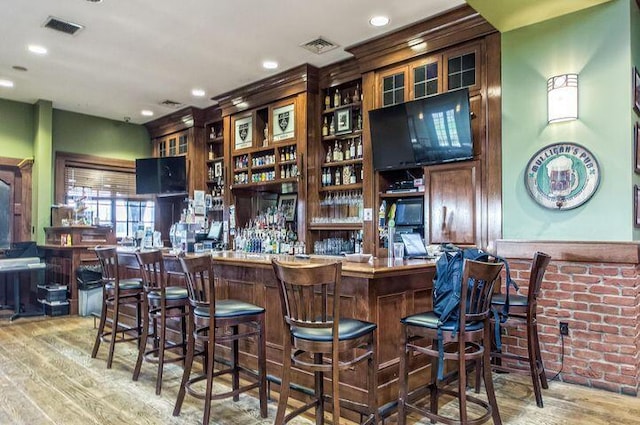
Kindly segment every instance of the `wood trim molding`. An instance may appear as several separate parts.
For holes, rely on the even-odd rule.
[[[198,108],[190,106],[188,107],[144,124],[152,139],[160,137],[180,131],[194,127],[204,127],[205,115],[204,111]]]
[[[273,76],[247,85],[219,95],[212,97],[211,100],[216,101],[222,110],[222,116],[230,115],[239,112],[255,108],[291,96],[304,92],[318,93],[318,68],[308,64],[304,64]]]
[[[350,58],[345,60],[325,66],[319,70],[319,88],[324,89],[336,86],[362,78],[362,74],[360,72],[357,61],[353,58]]]
[[[563,261],[603,263],[619,263],[640,264],[640,242],[611,242],[589,241],[541,241],[519,240],[496,240],[496,253],[504,258],[531,259],[535,251],[542,251],[551,256],[554,261]]]
[[[458,8],[413,24],[390,34],[386,34],[361,43],[346,47],[345,51],[352,53],[355,57],[362,73],[395,64],[455,45],[470,40],[482,37],[498,31],[491,25],[484,18],[467,4]],[[416,50],[411,47],[419,43],[426,42],[425,48]]]

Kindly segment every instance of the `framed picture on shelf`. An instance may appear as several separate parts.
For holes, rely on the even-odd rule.
[[[272,108],[272,142],[278,142],[288,139],[295,138],[295,103],[290,103],[279,107]]]
[[[223,174],[223,166],[222,161],[219,161],[214,163],[214,177],[221,177]]]
[[[248,148],[252,147],[253,134],[253,116],[246,116],[241,118],[236,118],[234,124],[234,149],[236,150]]]
[[[335,129],[335,134],[338,135],[348,133],[350,133],[352,130],[351,107],[347,107],[336,110],[334,115]]]
[[[638,68],[634,67],[633,72],[633,90],[634,108],[636,113],[640,114],[640,74]]]
[[[634,206],[634,227],[639,228],[640,228],[640,186],[636,185],[634,185],[634,200],[633,198]]]
[[[278,196],[278,207],[284,214],[286,221],[294,221],[296,212],[297,194],[283,194]]]

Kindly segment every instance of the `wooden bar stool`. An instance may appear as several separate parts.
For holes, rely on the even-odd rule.
[[[365,419],[363,424],[376,424],[379,419],[377,404],[377,387],[376,324],[340,316],[341,263],[319,264],[285,264],[273,259],[272,263],[277,280],[286,332],[283,344],[283,366],[281,388],[275,424],[280,425],[315,406],[316,424],[324,424],[324,403],[329,398],[324,392],[324,373],[330,374],[332,383],[331,404],[334,424],[340,423],[340,409],[342,404],[347,409],[356,411]],[[366,404],[340,399],[340,372],[365,361],[367,362],[368,399]],[[314,399],[285,416],[290,389],[292,366],[314,374]]]
[[[154,251],[135,252],[141,269],[145,296],[143,300],[143,309],[146,314],[143,323],[143,334],[133,375],[133,380],[138,381],[143,359],[151,363],[157,363],[156,392],[158,396],[161,392],[164,363],[182,361],[186,359],[186,329],[188,298],[188,292],[186,287],[172,286],[167,286],[167,275],[161,250],[152,250]],[[167,323],[171,320],[179,320],[181,325],[182,342],[178,344],[168,341],[166,337],[167,331]],[[183,351],[178,355],[170,358],[165,357],[166,351],[172,351],[179,349]],[[147,344],[150,336],[153,341],[153,348],[147,350]],[[153,334],[150,335],[150,327],[153,322]]]
[[[537,326],[537,301],[545,271],[551,259],[550,255],[540,252],[536,252],[532,260],[527,297],[509,293],[508,300],[508,315],[505,322],[501,322],[495,325],[504,328],[511,328],[519,326],[524,326],[526,330],[527,350],[527,355],[519,355],[515,353],[502,352],[495,347],[491,354],[493,361],[493,369],[497,371],[523,373],[531,375],[537,407],[543,408],[542,388],[549,389],[541,354]],[[497,309],[499,313],[503,312],[507,298],[505,294],[495,294],[492,300],[493,307]],[[504,364],[501,360],[509,360],[512,362]]]
[[[104,284],[102,308],[98,329],[91,357],[96,358],[101,341],[109,342],[109,350],[107,360],[107,368],[111,369],[113,359],[115,344],[120,342],[137,341],[139,345],[142,334],[141,319],[141,309],[143,301],[143,287],[141,279],[120,279],[119,267],[120,263],[116,247],[103,247],[97,246],[95,251],[101,265]],[[126,326],[120,322],[121,307],[126,305],[134,307],[136,312],[136,320],[135,327]],[[105,332],[105,327],[108,323],[111,329]],[[122,333],[122,338],[117,338],[117,333]],[[111,316],[108,318],[108,310],[111,310]]]
[[[178,417],[186,393],[205,401],[203,420],[203,424],[209,424],[211,401],[231,397],[237,402],[240,393],[259,388],[260,413],[263,418],[267,417],[266,347],[265,336],[265,308],[241,301],[228,299],[216,301],[214,272],[211,257],[207,255],[197,257],[179,258],[187,283],[189,298],[188,340],[185,368],[173,415]],[[257,373],[238,364],[238,340],[257,338]],[[214,373],[215,351],[216,344],[231,342],[231,366]],[[223,393],[213,394],[213,379],[225,374],[231,374],[232,390]],[[196,355],[204,355],[204,373],[191,378],[193,360]],[[252,378],[253,382],[240,387],[240,371]],[[191,385],[206,379],[206,392],[199,392]],[[195,345],[196,341],[202,342],[205,350],[196,352]],[[223,332],[226,327],[231,329],[230,335]]]
[[[450,424],[481,424],[492,418],[495,425],[500,425],[501,421],[495,395],[491,373],[490,360],[491,329],[490,317],[493,288],[502,268],[502,263],[488,263],[464,259],[459,307],[459,319],[441,323],[438,316],[432,311],[411,315],[400,320],[403,325],[401,340],[403,352],[400,358],[398,425],[405,425],[408,412],[416,412],[430,419],[432,423],[439,422]],[[416,389],[410,393],[408,387],[408,366],[409,356],[414,352],[421,353],[431,358],[431,382]],[[488,403],[466,393],[467,381],[467,361],[474,362],[481,358],[483,374]],[[438,414],[438,397],[443,394],[456,397],[459,407],[459,418],[454,418]],[[457,360],[457,369],[438,379],[437,374],[439,363],[445,360]],[[484,413],[478,417],[468,418],[467,403],[472,403],[480,407]],[[430,396],[429,411],[414,403],[426,393]],[[446,388],[446,384],[457,378],[458,384],[457,390]]]

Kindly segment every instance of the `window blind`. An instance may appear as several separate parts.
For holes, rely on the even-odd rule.
[[[80,195],[98,197],[123,197],[127,198],[136,196],[136,185],[135,172],[107,170],[98,169],[74,166],[66,166],[64,175],[65,191],[66,195]]]

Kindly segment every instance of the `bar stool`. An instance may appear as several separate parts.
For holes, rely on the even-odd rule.
[[[143,334],[133,375],[133,380],[138,381],[143,359],[151,363],[157,363],[156,392],[158,396],[161,392],[164,363],[183,361],[186,357],[186,329],[188,298],[187,287],[167,286],[167,275],[161,250],[155,250],[135,253],[142,273],[144,290],[143,309],[146,313],[143,325]],[[172,320],[179,320],[181,325],[182,341],[179,345],[168,341],[166,337],[167,329],[167,323]],[[183,352],[176,357],[166,358],[165,352],[179,349]],[[147,350],[147,343],[150,336],[153,340],[153,348]],[[153,333],[150,335],[150,325],[153,321]]]
[[[495,425],[500,425],[501,421],[495,395],[491,373],[490,361],[491,328],[490,317],[493,288],[502,268],[502,263],[488,263],[464,259],[459,307],[460,314],[458,321],[450,320],[441,324],[438,316],[432,311],[411,315],[400,320],[403,325],[401,340],[403,351],[400,357],[399,380],[398,425],[405,425],[407,412],[416,412],[430,419],[432,423],[441,422],[452,424],[481,424],[492,418]],[[429,384],[423,385],[409,393],[408,384],[408,366],[409,356],[414,352],[421,353],[431,358],[431,378]],[[466,393],[467,379],[467,361],[475,362],[478,358],[487,367],[483,367],[483,378],[488,399],[488,403]],[[442,393],[457,398],[459,409],[459,419],[438,414],[438,398]],[[457,360],[457,370],[451,372],[439,379],[436,372],[440,363],[446,360]],[[480,407],[484,413],[476,418],[468,418],[467,407],[468,402]],[[414,403],[426,393],[430,396],[429,411]],[[457,391],[445,388],[445,384],[450,382],[456,378],[458,382]]]
[[[109,350],[107,360],[107,368],[111,369],[113,359],[115,344],[122,342],[135,341],[139,343],[142,335],[141,318],[141,308],[143,301],[143,287],[141,279],[120,279],[119,267],[120,263],[116,247],[103,247],[97,246],[95,251],[101,266],[104,283],[102,309],[97,333],[91,357],[95,359],[102,341],[109,343]],[[120,314],[122,306],[131,306],[135,308],[136,314],[136,322],[135,327],[128,327],[120,322]],[[110,327],[109,331],[104,330],[108,322]],[[122,333],[122,338],[117,338],[117,333]],[[107,317],[109,308],[112,316]]]
[[[376,324],[358,320],[340,317],[341,263],[319,264],[285,264],[273,259],[272,263],[277,280],[286,334],[283,343],[283,366],[281,388],[275,424],[280,425],[315,406],[316,424],[324,424],[324,403],[328,398],[324,391],[324,373],[330,373],[332,382],[332,405],[333,423],[339,423],[341,404],[365,417],[364,424],[376,424],[379,419],[377,404],[377,385]],[[367,361],[367,404],[340,399],[339,372]],[[314,374],[314,399],[285,416],[290,389],[292,366]]]
[[[211,401],[231,397],[237,402],[240,393],[259,388],[260,413],[263,418],[267,417],[266,347],[265,336],[265,309],[246,302],[228,299],[216,301],[214,271],[209,255],[189,258],[179,258],[186,279],[189,295],[189,311],[187,356],[182,380],[173,413],[174,416],[178,416],[186,393],[205,401],[203,420],[203,424],[209,424]],[[257,356],[258,372],[254,371],[239,365],[238,360],[239,355],[238,344],[239,340],[257,338]],[[215,344],[231,342],[231,366],[214,373],[215,353]],[[232,390],[223,393],[213,394],[213,378],[230,373],[232,382]],[[204,355],[204,373],[191,378],[193,360],[195,355]],[[241,387],[239,381],[240,371],[255,380]],[[199,392],[191,385],[206,379],[206,392]],[[195,346],[196,340],[204,344],[204,350],[196,352]],[[230,327],[232,333],[216,332]],[[241,332],[238,330],[247,328]]]
[[[497,348],[492,351],[493,369],[497,371],[522,373],[531,374],[537,407],[543,408],[542,388],[549,389],[541,354],[537,326],[537,300],[545,271],[551,259],[550,255],[540,252],[536,252],[532,260],[527,297],[509,293],[508,300],[508,316],[505,321],[495,324],[501,328],[511,328],[519,326],[524,326],[526,330],[527,350],[527,356],[513,353],[503,352]],[[499,313],[503,312],[507,298],[505,294],[495,294],[492,300],[493,307],[497,309]],[[513,361],[507,364],[503,364],[502,359]]]

